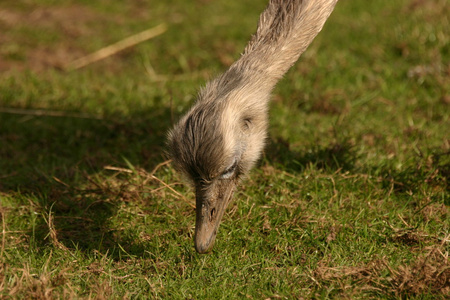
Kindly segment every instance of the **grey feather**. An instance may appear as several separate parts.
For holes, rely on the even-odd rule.
[[[306,49],[321,29],[334,8],[338,0],[271,0],[259,20],[256,33],[252,36],[242,55],[225,73],[210,81],[206,85],[199,93],[197,101],[168,134],[168,150],[175,168],[186,176],[196,188],[197,202],[196,249],[202,253],[209,251],[212,247],[223,211],[219,212],[217,223],[209,229],[213,237],[203,238],[202,227],[207,218],[198,206],[208,205],[212,220],[217,207],[226,207],[231,198],[236,184],[248,173],[260,156],[265,143],[268,120],[268,103],[271,92],[275,85]],[[230,199],[223,199],[225,194]]]

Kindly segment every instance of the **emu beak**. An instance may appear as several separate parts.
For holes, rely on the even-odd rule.
[[[233,180],[228,180],[221,182],[215,182],[208,187],[200,186],[196,186],[196,215],[195,238],[195,248],[198,253],[203,254],[207,253],[211,251],[215,242],[216,235],[222,218],[228,204],[232,198],[236,184]]]

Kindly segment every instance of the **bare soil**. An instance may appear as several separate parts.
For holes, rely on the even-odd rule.
[[[40,71],[55,68],[60,68],[69,62],[79,57],[84,54],[83,45],[80,45],[79,38],[95,34],[95,27],[91,26],[94,22],[98,22],[106,18],[87,7],[79,5],[72,5],[65,7],[53,7],[35,8],[28,10],[23,10],[19,11],[11,8],[0,8],[0,30],[2,33],[0,36],[0,72],[5,72],[13,70],[27,70]],[[32,39],[29,38],[30,29],[40,32],[42,36],[36,36]],[[51,35],[50,42],[48,36]]]

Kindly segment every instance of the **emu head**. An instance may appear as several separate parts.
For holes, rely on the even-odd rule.
[[[266,102],[269,93],[250,85],[237,73],[230,70],[218,78],[208,83],[206,87],[200,92],[196,103],[181,119],[169,134],[168,144],[169,154],[173,161],[174,168],[185,176],[195,189],[196,205],[195,247],[198,253],[206,253],[210,251],[214,244],[219,225],[226,208],[233,196],[236,186],[249,171],[258,159],[263,148],[266,134],[267,115]]]

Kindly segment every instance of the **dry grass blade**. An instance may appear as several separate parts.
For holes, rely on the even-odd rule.
[[[44,217],[44,219],[47,224],[49,230],[49,234],[52,244],[56,247],[63,250],[67,250],[68,252],[68,248],[58,240],[57,236],[57,232],[54,226],[53,217],[53,215],[51,209],[53,208],[50,208],[47,218]]]
[[[137,34],[133,35],[118,42],[103,48],[93,53],[78,59],[70,63],[66,67],[66,69],[78,69],[115,54],[125,49],[133,46],[162,34],[167,30],[167,25],[163,24],[158,25],[158,26],[148,29]]]
[[[399,296],[404,295],[409,295],[413,294],[418,295],[425,293],[427,291],[448,296],[450,295],[450,264],[448,258],[448,253],[444,254],[438,247],[432,247],[426,255],[419,258],[411,264],[407,265],[402,265],[396,270],[389,269],[392,275],[391,283],[395,288],[395,294]]]
[[[133,173],[133,171],[125,168],[116,167],[112,166],[105,166],[104,169],[109,170],[121,172],[128,173]]]
[[[3,256],[6,243],[6,228],[5,215],[3,211],[0,211],[0,215],[2,222],[2,242],[0,252],[0,262],[3,261]]]
[[[21,115],[37,116],[52,117],[65,117],[72,118],[87,119],[102,120],[103,118],[96,116],[80,113],[73,113],[62,111],[51,110],[35,109],[26,109],[14,108],[0,107],[0,113],[16,114]]]
[[[173,192],[178,196],[187,204],[193,208],[195,209],[195,205],[191,203],[188,199],[174,189],[169,185],[160,179],[153,175],[151,175],[151,178],[154,179],[162,184]]]
[[[130,174],[135,173],[136,173],[146,179],[142,182],[142,185],[146,185],[150,180],[154,180],[158,182],[178,196],[180,199],[191,207],[195,209],[195,205],[180,193],[174,189],[168,184],[159,178],[154,175],[161,167],[171,163],[171,160],[168,160],[161,163],[154,167],[152,171],[149,173],[144,170],[140,169],[133,170],[125,168],[110,166],[105,166],[104,169],[121,172]]]
[[[170,164],[173,161],[171,160],[167,160],[163,162],[158,164],[158,165],[154,167],[154,168],[150,173],[150,175],[154,175],[159,169],[160,168],[163,166]]]

